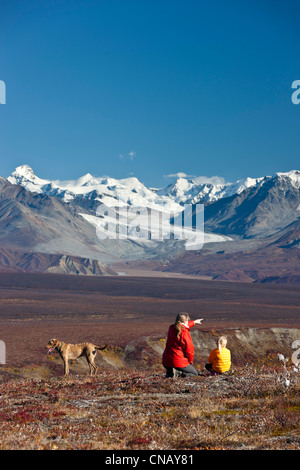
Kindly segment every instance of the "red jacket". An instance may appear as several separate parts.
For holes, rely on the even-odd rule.
[[[168,336],[164,353],[163,354],[162,362],[165,367],[177,367],[182,368],[186,367],[190,364],[193,364],[194,352],[194,348],[192,340],[189,329],[195,325],[194,321],[188,321],[188,327],[182,326],[181,334],[178,339],[176,335],[175,325],[172,325],[169,327]]]

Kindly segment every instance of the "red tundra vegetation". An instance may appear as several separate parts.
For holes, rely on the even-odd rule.
[[[300,449],[300,372],[292,361],[291,339],[299,338],[300,293],[292,288],[195,280],[131,278],[85,278],[50,275],[6,275],[0,273],[0,339],[6,344],[6,363],[0,366],[0,448],[4,450],[20,449],[29,450],[93,450],[200,450],[204,449],[253,450],[263,449],[288,450]],[[203,326],[194,332],[196,366],[199,377],[166,379],[161,360],[168,326],[179,311],[188,311],[192,318],[204,317]],[[86,360],[80,359],[70,363],[70,377],[63,377],[63,364],[57,353],[47,356],[45,346],[52,336],[71,343],[90,341],[100,346],[109,343],[109,348],[97,356],[98,376],[89,378]],[[227,333],[233,359],[230,374],[226,376],[206,376],[203,370],[207,352],[220,332]],[[278,354],[283,354],[287,361],[278,361]]]

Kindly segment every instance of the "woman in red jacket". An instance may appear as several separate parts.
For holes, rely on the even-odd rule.
[[[198,319],[194,321],[191,321],[189,315],[186,313],[180,313],[177,317],[175,323],[169,327],[168,336],[165,349],[162,360],[163,365],[166,369],[166,377],[173,377],[174,373],[173,368],[181,372],[182,372],[182,377],[194,376],[199,375],[193,365],[194,352],[194,348],[191,336],[189,330],[192,327],[196,324],[201,324],[202,319]]]

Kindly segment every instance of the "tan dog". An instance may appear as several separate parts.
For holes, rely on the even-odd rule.
[[[68,359],[76,359],[80,357],[86,357],[88,363],[90,368],[90,375],[96,375],[98,367],[94,362],[96,356],[97,350],[102,350],[106,349],[108,345],[101,347],[95,346],[94,344],[90,343],[73,344],[65,343],[57,339],[51,339],[46,347],[48,349],[47,354],[51,353],[55,348],[59,353],[64,362],[64,374],[67,375],[69,374],[69,368]]]

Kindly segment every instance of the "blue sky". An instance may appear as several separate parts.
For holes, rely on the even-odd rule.
[[[185,2],[176,0],[20,0],[1,0],[0,25],[0,79],[6,83],[6,105],[0,105],[0,175],[7,177],[19,165],[28,163],[39,177],[53,179],[75,179],[89,172],[96,176],[106,175],[117,178],[135,176],[147,185],[161,187],[171,183],[172,176],[180,172],[193,176],[218,177],[231,181],[248,176],[256,177],[299,168],[300,105],[291,103],[292,82],[300,79],[300,7],[298,1],[264,0],[214,1],[190,0]]]

